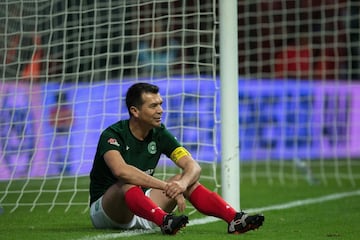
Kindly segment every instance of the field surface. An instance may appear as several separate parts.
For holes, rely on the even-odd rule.
[[[88,177],[63,179],[60,188],[64,191],[55,198],[52,190],[59,187],[57,179],[48,180],[43,188],[43,192],[35,207],[31,204],[36,196],[40,184],[44,185],[44,180],[34,180],[30,182],[16,181],[9,186],[7,182],[0,182],[1,191],[6,188],[9,196],[4,199],[2,203],[4,212],[0,216],[0,231],[2,240],[19,239],[26,239],[47,240],[51,239],[72,240],[138,239],[163,239],[167,237],[174,239],[190,240],[197,239],[215,240],[228,239],[267,239],[282,240],[295,239],[318,240],[323,239],[334,240],[343,239],[356,240],[360,239],[360,229],[358,225],[360,221],[360,180],[356,174],[360,174],[360,168],[355,165],[351,168],[352,176],[349,180],[349,168],[339,168],[333,173],[331,165],[324,176],[324,169],[318,172],[315,166],[313,172],[316,181],[309,183],[301,171],[295,171],[293,167],[281,166],[274,164],[256,165],[256,176],[251,174],[254,170],[254,165],[243,165],[241,172],[241,207],[247,212],[262,212],[265,216],[265,224],[258,230],[235,236],[227,234],[227,224],[214,218],[203,216],[189,207],[190,221],[189,225],[175,236],[163,236],[158,229],[153,231],[134,231],[96,230],[92,228],[88,215],[89,213],[86,203],[89,195],[86,191],[88,184]],[[204,184],[213,189],[212,181],[204,180]],[[26,193],[19,199],[18,189],[23,189]],[[66,203],[71,196],[73,204],[69,209]],[[54,198],[60,204],[50,205]],[[75,195],[72,190],[75,185],[78,191]],[[13,203],[17,201],[19,206],[15,208]],[[280,175],[277,169],[282,168]],[[333,175],[339,176],[335,179]]]

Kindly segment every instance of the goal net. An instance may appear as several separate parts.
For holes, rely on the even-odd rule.
[[[214,3],[201,1],[138,1],[132,0],[102,1],[84,0],[80,2],[59,0],[13,1],[0,2],[1,41],[0,45],[1,57],[0,106],[0,205],[10,211],[23,207],[31,210],[43,206],[50,211],[58,205],[68,209],[73,206],[83,206],[86,210],[88,203],[88,177],[101,131],[118,120],[129,118],[124,99],[127,88],[135,82],[144,81],[157,84],[163,97],[165,113],[163,120],[165,125],[206,169],[202,179],[209,181],[214,191],[218,186],[216,173],[217,157],[216,136],[217,126],[216,107],[217,97],[216,50],[216,16]],[[162,179],[171,174],[172,164],[163,157],[160,163],[161,167],[155,174]]]
[[[359,168],[360,140],[358,133],[360,129],[359,92],[360,88],[359,53],[359,2],[347,0],[333,1],[307,1],[277,0],[275,1],[239,1],[239,71],[241,78],[239,84],[240,120],[240,155],[241,163],[248,163],[249,169],[240,173],[244,177],[249,176],[255,184],[261,179],[270,183],[306,180],[311,184],[319,183],[340,185],[345,184],[355,185],[360,176],[355,170]]]
[[[164,99],[164,123],[189,150],[204,168],[202,177],[216,192],[221,185],[218,181],[218,167],[221,163],[219,73],[219,54],[219,1],[119,0],[112,1],[88,0],[77,1],[47,0],[24,1],[6,0],[0,3],[1,38],[0,95],[0,205],[10,211],[22,208],[33,210],[43,206],[49,211],[59,206],[68,210],[76,205],[86,210],[88,203],[88,178],[99,134],[109,124],[128,117],[123,97],[127,89],[133,82],[146,81],[159,85]],[[350,0],[332,1],[307,1],[281,0],[269,1],[238,1],[239,106],[228,106],[229,109],[239,107],[239,135],[241,178],[250,178],[254,184],[264,180],[270,183],[307,180],[311,184],[355,184],[360,177],[353,169],[359,168],[360,146],[360,110],[359,3]],[[163,157],[157,177],[165,178],[174,171],[171,164]]]

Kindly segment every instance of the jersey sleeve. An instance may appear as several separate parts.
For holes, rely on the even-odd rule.
[[[179,159],[185,156],[191,156],[191,155],[184,147],[180,146],[173,150],[172,154],[171,152],[170,158],[172,161],[176,163]]]
[[[166,156],[176,163],[180,158],[186,155],[190,155],[190,154],[179,142],[167,129],[164,129],[163,136],[163,142],[166,142],[164,152]]]
[[[98,152],[102,157],[107,151],[114,150],[121,152],[122,146],[120,139],[119,139],[114,135],[116,134],[111,134],[111,132],[107,131],[105,131],[101,134],[98,147]]]

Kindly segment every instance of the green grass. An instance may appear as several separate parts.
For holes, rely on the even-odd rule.
[[[56,196],[53,190],[58,183],[58,179],[47,180],[43,189],[47,191],[38,200],[39,205],[29,212],[32,204],[18,207],[13,213],[9,212],[14,208],[13,203],[18,199],[19,195],[16,190],[23,189],[27,192],[21,198],[21,204],[31,203],[37,195],[38,188],[43,184],[43,180],[23,181],[16,181],[9,187],[8,182],[0,182],[0,189],[1,193],[6,187],[11,193],[2,202],[5,211],[0,217],[0,240],[17,239],[59,239],[63,240],[108,239],[164,239],[165,237],[159,231],[128,237],[118,235],[122,231],[108,230],[96,230],[92,228],[85,203],[86,203],[89,195],[86,191],[88,184],[88,177],[75,179],[71,178],[64,179],[60,187],[67,192]],[[338,199],[284,209],[264,211],[265,223],[258,231],[252,231],[240,236],[233,236],[226,233],[226,223],[218,221],[200,225],[193,225],[189,226],[171,238],[188,240],[199,239],[215,240],[226,239],[287,239],[309,239],[313,240],[322,239],[343,239],[356,240],[360,238],[360,229],[357,225],[360,221],[360,195],[356,195]],[[251,173],[255,166],[246,164],[242,166],[241,183],[241,206],[245,209],[255,209],[307,199],[320,197],[333,194],[359,191],[360,180],[356,174],[354,179],[347,179],[349,169],[345,166],[337,168],[335,175],[333,166],[326,166],[327,179],[322,177],[324,169],[313,166],[314,173],[320,181],[316,184],[310,186],[301,173],[297,172],[290,166],[281,166],[274,163],[264,163],[256,165],[257,175],[255,179]],[[66,203],[70,199],[79,204],[73,206],[65,212],[67,205],[56,205],[49,214],[49,205],[40,205],[53,200]],[[354,164],[351,168],[353,173],[359,174],[360,167]],[[190,220],[204,217],[198,213],[190,215]],[[75,195],[72,190],[75,186],[82,191]],[[212,189],[212,182],[205,182]],[[282,174],[278,173],[280,168],[284,168]],[[336,174],[339,178],[333,178]]]

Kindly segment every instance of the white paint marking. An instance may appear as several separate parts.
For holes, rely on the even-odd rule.
[[[246,213],[263,212],[275,210],[280,210],[302,206],[336,200],[348,197],[356,196],[360,196],[360,188],[359,190],[348,192],[332,194],[316,198],[312,198],[290,202],[282,204],[274,205],[260,208],[248,209],[247,208]],[[100,234],[96,236],[86,236],[76,240],[107,240],[119,238],[124,237],[129,237],[157,232],[161,231],[158,228],[153,230],[131,230],[118,233],[104,234]],[[191,226],[205,224],[213,222],[220,221],[218,218],[212,217],[203,217],[205,218],[196,219],[192,220],[187,226]]]
[[[245,211],[249,212],[261,212],[273,210],[280,210],[302,206],[312,204],[320,203],[334,200],[360,195],[360,189],[355,191],[350,192],[338,193],[322,196],[323,197],[305,199],[282,204],[274,205],[266,207],[261,208],[249,209]]]

